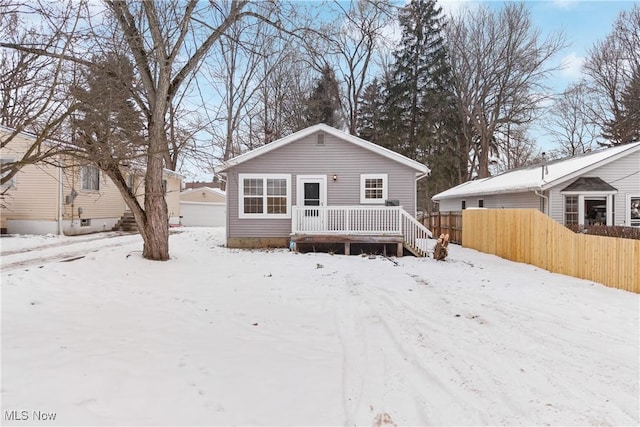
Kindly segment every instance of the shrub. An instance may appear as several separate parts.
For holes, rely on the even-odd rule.
[[[640,240],[640,228],[638,227],[615,226],[597,225],[582,226],[576,225],[569,225],[566,227],[577,233],[582,233],[592,235],[633,239]]]

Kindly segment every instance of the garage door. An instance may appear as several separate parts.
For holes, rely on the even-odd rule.
[[[225,221],[226,205],[223,203],[183,202],[180,205],[181,224],[184,226],[189,226],[214,227],[225,226]]]

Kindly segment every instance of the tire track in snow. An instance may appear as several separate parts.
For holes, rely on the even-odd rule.
[[[23,253],[53,248],[58,248],[62,246],[67,246],[90,242],[97,240],[101,240],[118,237],[133,235],[138,233],[120,232],[113,232],[108,234],[104,233],[88,238],[80,238],[77,240],[74,239],[79,236],[74,237],[73,240],[67,240],[25,248],[5,251],[0,250],[0,256],[8,256]],[[5,238],[12,238],[10,237],[2,237]]]
[[[80,242],[73,242],[72,245],[79,245],[83,247],[73,251],[59,253],[59,246],[69,246],[72,244],[50,245],[46,245],[42,247],[16,252],[11,255],[7,255],[3,254],[1,259],[0,268],[3,272],[10,271],[27,267],[44,265],[56,262],[69,261],[77,257],[83,257],[91,253],[97,252],[103,249],[123,246],[134,243],[139,239],[139,235],[135,234],[127,234],[129,235],[110,236],[104,238],[119,237],[123,238],[130,237],[124,241],[108,244],[102,244],[97,247],[87,247],[86,243],[90,243],[98,239],[84,240]],[[11,258],[21,258],[15,261],[11,261]],[[47,256],[47,252],[52,253]]]
[[[565,421],[572,424],[594,424],[594,418],[590,413],[612,413],[611,420],[598,418],[596,424],[608,424],[614,419],[635,419],[634,414],[627,413],[622,409],[630,405],[615,403],[619,399],[633,399],[637,395],[632,378],[625,386],[626,396],[619,395],[620,385],[612,386],[607,379],[607,372],[616,369],[615,357],[603,359],[597,372],[585,372],[582,366],[592,366],[591,356],[599,353],[594,346],[603,345],[603,339],[613,345],[619,344],[619,337],[604,337],[596,331],[589,331],[598,339],[567,347],[571,336],[584,333],[585,323],[566,320],[515,302],[498,301],[489,294],[483,295],[482,304],[469,307],[463,294],[450,294],[448,288],[444,294],[440,288],[423,288],[420,298],[433,296],[434,302],[445,294],[456,298],[452,308],[446,312],[418,311],[414,302],[406,301],[401,293],[387,289],[381,289],[373,295],[399,313],[399,317],[390,317],[407,332],[407,341],[421,330],[437,333],[434,343],[446,343],[441,332],[445,326],[437,317],[449,318],[454,313],[467,313],[455,315],[461,322],[451,322],[447,332],[460,338],[459,348],[452,348],[458,355],[442,347],[440,352],[448,353],[449,367],[456,375],[455,382],[460,386],[459,399],[479,402],[484,408],[478,407],[474,419],[483,424],[517,424],[531,422],[531,413],[536,413],[537,423],[545,423],[548,418],[558,419],[551,414],[561,412]],[[602,401],[602,407],[597,409],[576,407],[575,403],[583,400]],[[509,408],[510,415],[500,418],[485,418],[505,407]],[[493,354],[503,360],[499,371],[489,362]],[[524,324],[539,325],[548,322],[548,327],[542,328],[520,329]],[[478,392],[480,399],[464,399],[467,392]],[[518,342],[505,341],[501,338],[519,336]],[[522,391],[514,395],[502,391],[511,388]],[[544,399],[530,400],[529,396],[546,396]],[[583,381],[595,377],[598,381]],[[549,388],[556,391],[552,394],[548,393]],[[633,369],[628,377],[633,378]]]
[[[470,419],[469,409],[459,403],[458,397],[445,378],[429,365],[429,359],[423,359],[427,352],[420,353],[416,348],[419,344],[404,339],[406,334],[405,316],[398,320],[398,307],[388,303],[377,294],[381,289],[366,286],[366,292],[352,291],[364,286],[347,275],[345,295],[337,303],[336,322],[343,349],[343,388],[345,407],[345,425],[366,424],[377,416],[388,414],[395,423],[420,425],[437,424],[443,410],[456,414],[461,420]],[[403,406],[390,408],[385,406],[388,401],[403,402]],[[436,392],[425,394],[425,384],[427,389]]]

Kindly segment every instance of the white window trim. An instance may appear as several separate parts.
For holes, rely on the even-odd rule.
[[[17,182],[16,178],[17,174],[12,177],[10,181],[1,186],[1,190],[3,191],[7,189],[13,189],[17,188]],[[6,162],[7,163],[12,163],[16,161],[16,159],[12,157],[2,157],[1,160]]]
[[[91,192],[96,193],[100,191],[101,183],[100,183],[102,172],[100,169],[94,166],[90,165],[85,165],[81,167],[80,186],[81,191],[86,192]],[[98,189],[88,188],[84,188],[85,174],[87,170],[87,168],[90,168],[98,171],[98,179],[97,186],[98,184]]]
[[[388,174],[360,174],[360,204],[385,204],[385,202],[388,198]],[[373,199],[365,197],[365,185],[366,179],[383,179],[382,199]]]
[[[291,205],[292,201],[291,186],[291,174],[260,174],[248,173],[246,174],[238,174],[238,218],[243,219],[291,219]],[[263,206],[266,210],[267,203],[266,184],[266,179],[286,179],[286,214],[274,214],[262,213],[258,214],[254,213],[244,213],[244,179],[263,179],[264,194],[262,195],[263,199]]]
[[[604,198],[605,200],[607,214],[606,221],[606,225],[610,226],[614,225],[615,218],[613,218],[613,212],[615,208],[613,201],[613,196],[617,195],[617,190],[615,191],[583,192],[570,191],[566,192],[561,192],[561,195],[566,196],[578,196],[578,225],[581,226],[585,225],[584,221],[585,213],[584,207],[585,199],[600,198]],[[564,218],[563,222],[566,226],[566,197],[563,197],[563,214]]]
[[[634,198],[640,198],[640,194],[629,194],[628,193],[625,207],[626,213],[626,224],[627,226],[631,226],[631,199]]]

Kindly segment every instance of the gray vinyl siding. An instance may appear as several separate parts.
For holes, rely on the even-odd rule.
[[[388,199],[397,199],[407,212],[415,216],[416,170],[373,152],[325,133],[325,144],[321,146],[316,144],[316,134],[290,143],[240,164],[227,170],[227,237],[271,237],[288,236],[291,231],[291,219],[240,219],[238,209],[238,175],[246,173],[265,174],[291,174],[291,204],[296,206],[297,200],[296,176],[301,175],[327,175],[327,205],[360,205],[360,175],[386,173],[388,177]],[[333,175],[337,175],[337,180],[333,181]]]
[[[532,192],[525,192],[521,193],[511,193],[477,196],[454,198],[441,200],[439,208],[440,212],[455,211],[461,211],[462,200],[466,200],[466,208],[475,208],[479,207],[479,199],[484,200],[484,208],[498,209],[501,208],[523,208],[540,209],[541,206],[540,197]]]
[[[628,195],[640,195],[640,152],[636,152],[586,173],[581,176],[588,177],[598,177],[616,188],[619,192],[615,195],[614,220],[614,225],[626,225],[627,203]],[[564,225],[564,197],[559,192],[577,179],[575,179],[564,182],[550,189],[551,197],[551,217],[560,223]]]

